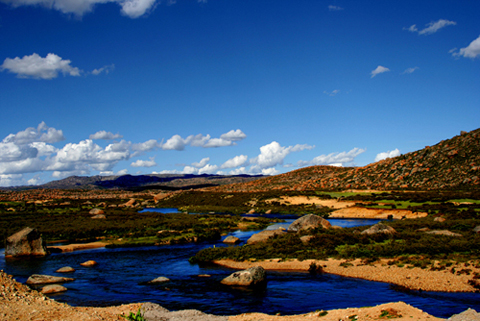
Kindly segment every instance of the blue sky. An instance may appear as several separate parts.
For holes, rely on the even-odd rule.
[[[312,165],[363,166],[380,159],[414,151],[479,127],[480,111],[480,1],[338,1],[172,0],[0,0],[0,105],[2,116],[0,131],[0,186],[39,184],[73,175],[94,175],[168,173],[277,174]]]

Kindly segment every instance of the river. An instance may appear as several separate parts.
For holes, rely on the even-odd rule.
[[[103,248],[66,253],[53,254],[45,258],[4,260],[4,251],[0,252],[0,268],[13,275],[17,281],[24,283],[31,274],[62,275],[54,271],[61,267],[70,266],[75,268],[76,272],[62,276],[75,277],[76,281],[64,284],[69,289],[64,293],[52,296],[58,301],[77,306],[105,306],[137,302],[152,302],[157,303],[171,310],[188,309],[198,309],[204,312],[221,315],[231,315],[249,312],[279,313],[283,315],[304,313],[317,310],[326,310],[351,307],[373,306],[382,303],[403,301],[438,317],[446,318],[470,308],[480,311],[480,293],[454,293],[406,291],[385,283],[369,281],[326,274],[314,275],[303,273],[267,272],[268,283],[265,288],[253,290],[234,289],[220,284],[220,280],[232,273],[233,270],[216,266],[202,266],[190,264],[187,260],[202,248],[216,246],[226,246],[221,241],[164,246],[107,249]],[[347,227],[373,224],[377,221],[366,220],[328,219],[332,224]],[[155,286],[140,284],[160,276],[169,277],[170,282]],[[245,241],[255,232],[236,231],[231,234]],[[83,267],[78,264],[88,260],[94,260],[100,264],[92,268]],[[281,225],[287,226],[291,220],[268,228],[276,228]],[[210,275],[210,277],[199,277],[199,275]]]

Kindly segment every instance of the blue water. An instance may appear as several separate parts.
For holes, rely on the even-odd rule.
[[[248,312],[280,313],[284,315],[304,313],[322,309],[326,310],[339,308],[371,306],[388,302],[403,301],[438,317],[446,318],[469,308],[480,310],[480,294],[472,293],[452,293],[405,291],[386,283],[374,282],[325,274],[313,276],[307,273],[290,273],[268,272],[268,282],[265,288],[250,290],[235,289],[220,284],[220,280],[234,271],[216,266],[201,266],[189,264],[188,259],[202,248],[225,245],[219,241],[196,244],[110,249],[97,249],[67,253],[53,254],[45,258],[27,259],[5,259],[3,253],[0,253],[0,268],[13,275],[22,284],[32,274],[62,275],[77,278],[74,282],[64,284],[69,289],[65,293],[53,296],[58,301],[79,306],[103,306],[137,302],[155,302],[171,310],[195,308],[208,313],[233,315]],[[354,220],[330,219],[331,224],[346,227],[373,224],[372,220]],[[154,286],[141,284],[160,276],[171,278],[170,282]],[[54,272],[62,266],[73,266],[77,271],[67,275]],[[237,231],[231,234],[245,241],[255,232]],[[88,260],[94,260],[99,263],[96,267],[90,268],[83,267],[78,264]],[[285,223],[276,224],[273,228],[290,224],[291,220]],[[207,274],[211,277],[197,277],[201,274]]]

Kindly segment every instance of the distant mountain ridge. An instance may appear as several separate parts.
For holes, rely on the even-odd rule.
[[[263,191],[275,189],[288,190],[324,190],[343,189],[401,190],[480,190],[480,128],[469,132],[463,132],[459,135],[447,140],[442,141],[433,146],[428,146],[420,150],[384,160],[361,167],[352,167],[314,166],[300,169],[280,175],[268,177],[250,182],[232,185],[209,188],[210,191],[250,191]]]
[[[28,188],[45,189],[108,189],[131,190],[160,189],[165,190],[174,190],[196,188],[252,181],[264,177],[263,175],[217,175],[203,174],[199,175],[189,174],[151,174],[147,175],[132,175],[96,176],[74,176],[37,186],[20,187],[11,189],[24,189]]]

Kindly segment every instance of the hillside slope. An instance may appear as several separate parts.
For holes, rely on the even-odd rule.
[[[356,167],[342,168],[330,166],[315,166],[304,168],[283,174],[265,178],[251,182],[218,187],[207,189],[218,191],[262,191],[276,189],[288,190],[351,189],[396,190],[480,190],[480,128],[470,132],[463,132],[459,135],[447,140],[442,141],[433,146],[428,146],[421,150],[373,163],[363,167]]]

